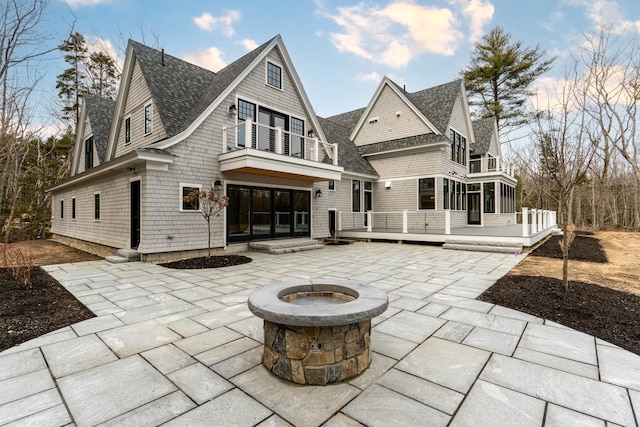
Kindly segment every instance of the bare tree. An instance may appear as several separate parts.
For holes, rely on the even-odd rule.
[[[211,257],[211,221],[220,215],[224,207],[228,206],[229,198],[220,191],[219,191],[211,187],[210,191],[199,190],[195,189],[182,198],[188,204],[197,209],[208,223],[208,257]]]

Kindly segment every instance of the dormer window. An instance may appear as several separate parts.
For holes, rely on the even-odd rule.
[[[131,141],[131,117],[127,117],[126,119],[125,117],[125,144],[129,144]]]
[[[85,141],[85,170],[87,170],[93,167],[93,137],[91,137],[86,140]]]
[[[150,103],[145,105],[144,110],[144,134],[147,135],[151,133],[152,131],[152,104]]]
[[[278,89],[282,89],[282,68],[274,63],[267,62],[267,83],[268,85]]]

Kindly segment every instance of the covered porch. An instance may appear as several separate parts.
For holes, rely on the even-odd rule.
[[[441,221],[433,221],[433,212],[428,218],[426,212],[414,211],[350,213],[336,212],[336,234],[345,238],[376,240],[392,240],[443,244],[445,248],[510,252],[521,252],[526,248],[531,247],[558,230],[556,211],[523,208],[522,212],[513,213],[508,225],[498,227],[452,226],[451,211],[440,212]]]

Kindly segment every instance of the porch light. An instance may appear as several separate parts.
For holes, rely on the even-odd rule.
[[[315,192],[315,196],[319,198],[322,197],[322,193],[321,189],[317,189]]]
[[[232,103],[229,107],[229,116],[232,117],[236,116],[237,114],[237,108],[235,104],[236,103]]]
[[[218,178],[217,177],[213,185],[215,191],[221,191],[223,187],[221,180]]]
[[[308,137],[313,138],[314,136],[314,131],[313,129],[309,129],[308,132]]]

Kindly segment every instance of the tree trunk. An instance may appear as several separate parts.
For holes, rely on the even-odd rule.
[[[211,256],[211,223],[212,222],[208,221],[208,253],[207,257],[210,258]]]

